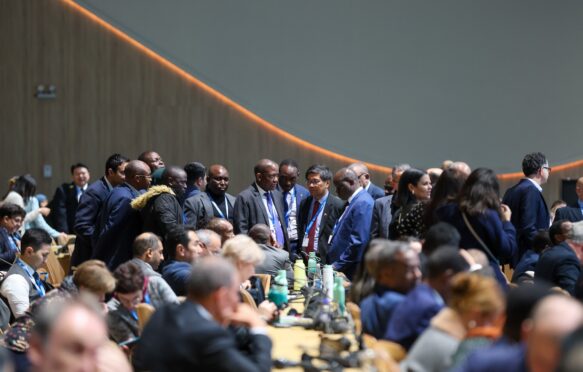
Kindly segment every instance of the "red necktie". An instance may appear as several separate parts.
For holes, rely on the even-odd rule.
[[[317,217],[316,215],[320,207],[320,202],[316,200],[314,203],[314,205],[311,216],[313,218],[315,218],[314,222],[311,227],[308,233],[308,245],[306,249],[306,253],[310,254],[310,252],[314,251],[314,245],[315,237],[317,226]]]

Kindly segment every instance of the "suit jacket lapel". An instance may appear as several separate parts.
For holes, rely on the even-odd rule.
[[[253,191],[255,196],[254,201],[256,203],[256,207],[257,209],[262,211],[264,218],[267,223],[268,227],[269,225],[269,215],[264,204],[263,203],[263,197],[256,184],[254,182],[253,184]]]

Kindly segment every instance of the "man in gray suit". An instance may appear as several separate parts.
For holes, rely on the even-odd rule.
[[[272,235],[277,243],[277,247],[282,247],[289,252],[289,242],[285,220],[283,201],[283,197],[276,187],[278,184],[278,174],[279,176],[278,164],[271,160],[267,159],[263,159],[258,162],[254,168],[255,182],[237,196],[234,207],[234,228],[235,234],[246,234],[250,228],[259,223],[269,226]]]
[[[263,224],[257,224],[248,231],[248,236],[255,241],[265,253],[265,260],[255,268],[256,273],[261,274],[268,274],[272,276],[277,275],[279,270],[286,270],[286,274],[288,281],[293,281],[294,274],[288,252],[273,246],[273,239],[268,226]]]
[[[389,225],[392,219],[391,206],[393,195],[389,195],[384,197],[377,199],[374,204],[372,221],[371,226],[371,240],[377,238],[389,239]]]
[[[208,170],[206,190],[186,199],[184,203],[184,213],[187,224],[192,225],[198,228],[204,227],[212,218],[222,218],[227,220],[232,223],[233,220],[235,197],[227,192],[229,185],[229,172],[224,166],[218,164],[210,166]]]

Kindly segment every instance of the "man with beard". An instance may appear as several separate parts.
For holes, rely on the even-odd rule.
[[[159,236],[164,238],[169,231],[178,225],[183,225],[183,215],[179,200],[183,195],[186,189],[186,182],[187,176],[183,168],[175,166],[165,167],[162,177],[162,185],[153,186],[144,194],[135,199],[132,203],[132,208],[139,211],[141,215],[143,223],[143,231],[151,232]],[[165,256],[168,253],[164,252]]]
[[[213,218],[220,218],[225,219],[232,223],[233,221],[233,207],[235,203],[235,197],[227,193],[229,185],[229,172],[224,166],[218,164],[209,166],[206,187],[206,192],[202,192],[186,199],[184,203],[184,208],[185,222],[196,227],[203,227]]]

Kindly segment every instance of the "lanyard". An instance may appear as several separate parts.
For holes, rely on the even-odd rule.
[[[222,219],[228,219],[229,217],[228,202],[226,196],[225,197],[224,195],[226,217],[222,212],[219,207],[215,202],[209,193],[207,191],[207,194],[213,206],[216,210]]]
[[[33,285],[35,286],[41,297],[45,295],[45,290],[39,276],[38,280],[31,274],[30,273],[27,266],[19,259],[16,262],[28,275],[32,280]],[[39,281],[41,282],[40,284]]]
[[[305,236],[306,235],[307,236],[312,226],[316,221],[318,217],[322,211],[327,201],[328,196],[325,196],[327,197],[323,199],[317,211],[312,217],[306,228]]]

